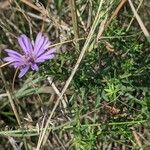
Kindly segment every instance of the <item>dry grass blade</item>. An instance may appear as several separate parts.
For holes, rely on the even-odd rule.
[[[135,18],[135,16],[133,16],[126,30],[127,31],[128,31]],[[144,0],[141,0],[136,10],[137,13],[140,8]]]
[[[49,77],[47,78],[50,84],[57,95],[60,96],[61,94],[54,83],[53,83],[51,78]],[[64,108],[66,108],[67,104],[66,105],[66,101],[63,97],[62,99],[62,103]]]
[[[128,0],[128,1],[130,5],[131,9],[133,12],[135,16],[135,17],[137,20],[141,28],[141,29],[146,37],[149,43],[150,43],[150,35],[143,22],[137,12],[131,0]]]
[[[12,146],[14,150],[21,150],[23,145],[22,141],[19,145],[18,145],[16,140],[11,137],[8,137],[9,141]]]
[[[11,62],[8,62],[3,64],[0,66],[0,68],[2,68],[10,64],[11,64]]]
[[[73,26],[75,41],[76,47],[79,51],[79,43],[77,41],[78,37],[79,39],[78,25],[77,16],[76,5],[75,0],[70,0],[70,5],[72,17]]]
[[[49,77],[47,78],[49,82],[56,94],[60,97],[61,94],[55,85],[52,81],[51,77]],[[66,103],[66,99],[62,98],[61,100],[62,100],[63,107],[66,108],[67,104]],[[43,146],[45,144],[48,138],[49,134],[46,134],[43,141]],[[40,134],[40,136],[41,136],[41,135]]]
[[[13,1],[8,0],[4,0],[6,1],[0,2],[0,9],[7,9],[12,2]]]
[[[21,121],[17,110],[13,100],[9,91],[7,90],[6,92],[8,96],[8,98],[14,113],[16,117],[18,123],[21,128]]]
[[[21,0],[22,2],[34,9],[42,13],[43,11],[40,9],[35,5],[26,0]]]
[[[2,97],[7,97],[8,96],[7,93],[4,93],[0,94],[0,99],[4,98]]]
[[[139,137],[135,129],[133,128],[131,128],[132,132],[136,142],[140,148],[140,150],[143,150],[141,142]]]
[[[14,113],[19,126],[21,127],[21,120],[18,112],[14,102],[12,98],[12,95],[11,95],[8,87],[4,76],[1,69],[0,70],[0,74],[3,82],[5,86],[6,92],[7,95],[11,106]]]

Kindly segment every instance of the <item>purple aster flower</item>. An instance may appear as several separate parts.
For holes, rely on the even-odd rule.
[[[43,33],[39,32],[35,40],[34,46],[33,44],[32,46],[31,40],[25,35],[24,34],[18,37],[18,42],[22,50],[22,53],[19,53],[14,50],[9,49],[5,49],[6,53],[7,52],[8,55],[9,56],[4,58],[4,61],[9,62],[11,63],[11,67],[12,66],[15,68],[19,68],[20,72],[19,74],[19,78],[20,78],[25,75],[30,68],[33,70],[37,71],[39,70],[38,65],[39,64],[47,60],[55,58],[54,57],[54,53],[56,52],[56,48],[48,49],[48,48],[51,43],[49,40],[50,39],[46,36],[42,36],[42,34]]]

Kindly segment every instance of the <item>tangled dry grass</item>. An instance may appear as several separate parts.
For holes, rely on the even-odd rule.
[[[134,1],[128,0],[96,0],[98,1],[72,0],[65,1],[59,0],[30,0],[4,0],[0,2],[0,50],[1,54],[0,59],[0,125],[1,129],[0,134],[0,149],[13,149],[17,150],[24,149],[37,149],[52,149],[56,150],[61,149],[68,149],[87,150],[100,149],[104,150],[115,149],[121,150],[136,149],[150,149],[149,123],[150,107],[149,97],[150,99],[149,88],[150,83],[149,68],[150,55],[149,51],[150,37],[149,32],[150,28],[149,13],[149,1],[139,0]],[[25,34],[33,40],[39,31],[48,35],[54,45],[49,47],[57,47],[57,54],[55,59],[41,64],[39,73],[30,71],[24,78],[20,79],[17,76],[17,72],[7,64],[4,63],[2,58],[6,55],[4,49],[8,47],[19,51],[19,47],[17,43],[17,37],[21,34]]]

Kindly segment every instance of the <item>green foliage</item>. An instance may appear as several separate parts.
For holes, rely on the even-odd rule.
[[[78,70],[76,73],[71,85],[71,89],[77,92],[73,93],[78,96],[71,101],[72,108],[68,109],[74,109],[74,115],[75,119],[74,124],[72,129],[74,137],[71,145],[78,149],[84,150],[85,149],[93,149],[96,141],[98,140],[101,141],[114,142],[110,139],[116,140],[120,137],[119,143],[132,145],[136,150],[137,146],[133,139],[134,138],[130,128],[131,127],[130,122],[134,121],[138,121],[147,119],[150,114],[149,110],[149,106],[150,106],[148,101],[149,97],[148,91],[149,73],[148,74],[149,66],[149,55],[145,55],[145,51],[144,44],[139,40],[142,35],[138,34],[134,35],[134,32],[130,31],[126,32],[124,28],[120,28],[118,22],[114,21],[104,34],[108,37],[112,37],[114,38],[109,38],[99,43],[95,47],[92,51],[87,53],[80,65]],[[44,64],[42,67],[46,72],[47,75],[55,75],[55,79],[58,80],[64,81],[70,76],[71,70],[76,59],[79,53],[75,52],[71,56],[69,51],[58,55],[56,59],[51,62],[49,67],[49,62]],[[90,122],[85,120],[82,121],[78,118],[89,111],[92,111],[91,108],[96,108],[102,106],[103,102],[106,102],[117,107],[119,110],[119,114],[115,116],[111,116],[107,114],[107,112],[100,108],[101,115],[106,116],[101,118],[98,121],[105,122],[101,127],[101,133],[99,129],[90,126]],[[106,46],[106,42],[109,42],[113,47],[113,51],[109,51],[109,50]],[[121,126],[116,126],[115,122],[129,122],[129,124],[124,124]],[[108,121],[110,123],[115,123],[111,126],[107,126]],[[98,122],[95,118],[93,122]],[[127,36],[131,35],[131,37]]]

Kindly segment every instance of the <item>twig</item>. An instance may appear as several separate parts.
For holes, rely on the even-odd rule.
[[[111,17],[108,21],[105,26],[106,29],[108,26],[114,18],[116,15],[117,17],[117,13],[118,14],[120,10],[124,5],[127,0],[121,0],[120,3],[116,9],[113,13]]]

